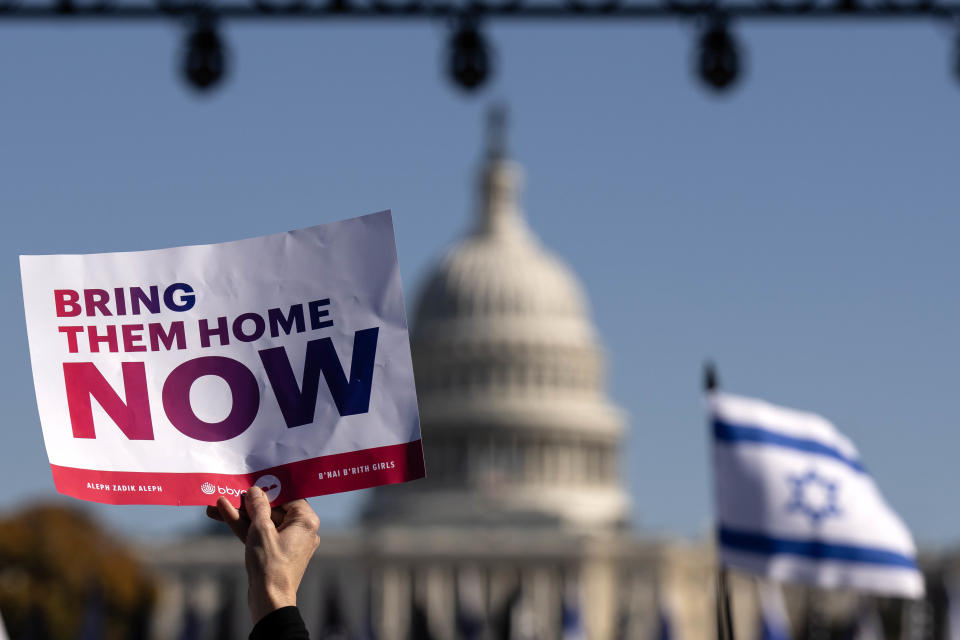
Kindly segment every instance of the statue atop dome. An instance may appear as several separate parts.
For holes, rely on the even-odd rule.
[[[478,223],[474,235],[495,237],[499,240],[528,241],[532,238],[523,217],[519,202],[523,181],[523,172],[519,165],[509,159],[507,149],[507,122],[506,107],[502,105],[495,105],[488,111],[486,134],[486,151],[480,175],[479,192],[480,190]]]
[[[498,159],[507,157],[507,134],[508,114],[507,107],[501,103],[497,103],[490,107],[487,114],[486,142],[487,146],[487,157],[491,159]]]

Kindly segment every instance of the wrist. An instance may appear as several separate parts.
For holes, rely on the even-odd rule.
[[[255,624],[268,614],[278,609],[289,606],[296,606],[296,591],[291,592],[279,589],[256,589],[250,586],[248,594],[248,603],[252,621]]]

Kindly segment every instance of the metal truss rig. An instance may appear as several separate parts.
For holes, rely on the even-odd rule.
[[[733,87],[741,75],[742,49],[730,28],[731,23],[749,20],[932,20],[959,28],[954,46],[953,71],[960,79],[960,3],[929,0],[791,0],[763,0],[726,4],[711,0],[666,0],[662,3],[632,3],[621,0],[566,0],[560,4],[528,3],[523,0],[471,1],[467,4],[434,0],[368,0],[361,4],[351,0],[251,0],[249,4],[230,0],[222,3],[158,0],[153,4],[121,4],[106,0],[55,0],[45,3],[20,3],[15,0],[0,0],[0,23],[21,20],[181,20],[188,26],[182,54],[182,69],[186,82],[199,92],[214,88],[226,74],[230,51],[217,30],[223,20],[313,20],[330,22],[352,20],[443,20],[450,25],[447,72],[455,85],[471,93],[484,85],[492,73],[492,50],[480,26],[493,20],[649,21],[670,20],[694,22],[698,29],[695,71],[708,88],[721,93]]]

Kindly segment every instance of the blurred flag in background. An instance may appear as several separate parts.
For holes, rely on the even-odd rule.
[[[945,591],[947,608],[945,619],[945,630],[943,636],[943,640],[960,640],[960,578],[954,577],[947,580]]]
[[[758,640],[792,640],[791,628],[781,589],[778,584],[765,581],[757,581],[759,608]]]
[[[677,640],[674,629],[669,610],[665,603],[661,601],[658,608],[658,613],[657,628],[655,638],[658,640]]]
[[[477,570],[466,569],[459,574],[457,578],[456,620],[458,635],[463,640],[479,640],[484,634],[486,626],[486,620],[482,579]]]
[[[561,609],[561,636],[562,640],[586,640],[587,637],[581,614],[579,585],[575,583],[571,583],[566,587]]]
[[[857,617],[850,633],[849,640],[884,640],[885,637],[881,618],[877,606],[876,600],[868,597],[861,597],[858,606]]]

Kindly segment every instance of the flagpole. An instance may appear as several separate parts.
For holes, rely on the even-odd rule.
[[[732,622],[731,609],[728,586],[728,570],[718,560],[717,575],[717,630],[718,640],[734,640],[734,635]]]
[[[719,540],[717,542],[716,614],[717,634],[717,640],[735,640],[732,621],[732,613],[729,594],[727,569],[721,561],[719,551]],[[707,361],[704,366],[703,386],[705,392],[709,393],[719,388],[719,380],[714,363]]]

